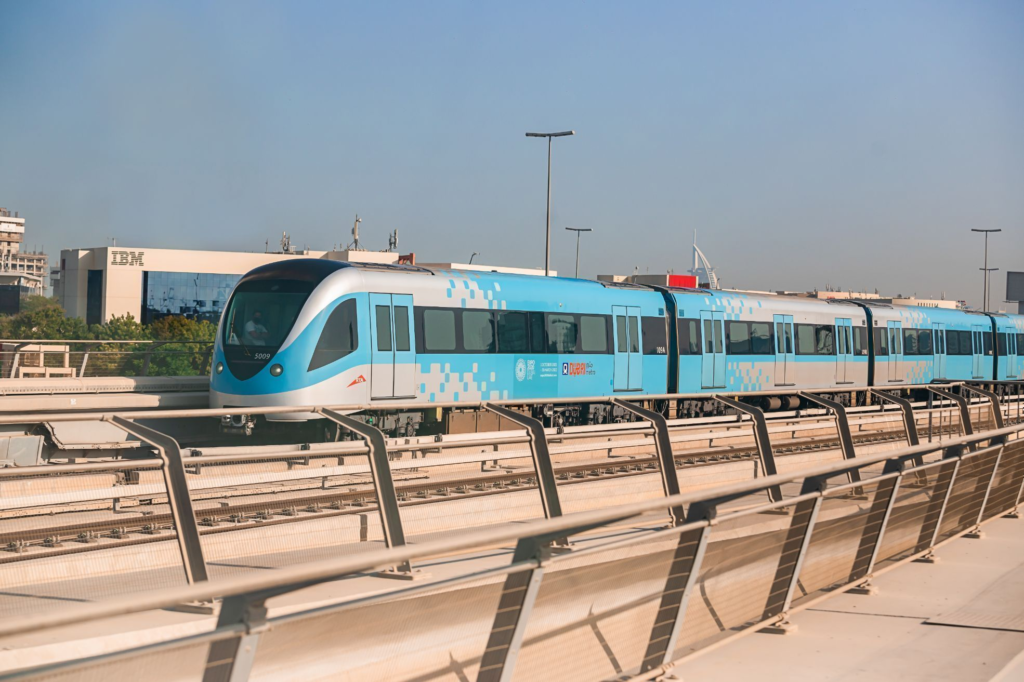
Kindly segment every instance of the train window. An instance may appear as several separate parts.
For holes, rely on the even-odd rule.
[[[854,353],[857,355],[868,355],[868,331],[866,327],[856,327],[853,331],[853,341]]]
[[[972,333],[969,331],[957,331],[956,334],[958,338],[958,348],[957,355],[969,356],[973,355],[973,344]],[[951,336],[955,332],[949,332],[948,335]]]
[[[355,299],[349,299],[336,306],[327,318],[322,331],[312,355],[307,371],[311,371],[327,365],[353,352],[358,347],[357,306]]]
[[[568,314],[550,314],[546,314],[546,330],[548,342],[548,352],[557,353],[572,353],[576,352],[578,332],[578,326],[574,315]]]
[[[521,353],[529,351],[527,313],[521,312],[514,312],[502,311],[497,313],[497,350],[501,353]]]
[[[380,306],[375,306],[375,314],[377,345],[377,351],[392,351],[391,313],[390,306]]]
[[[462,317],[463,349],[468,352],[487,353],[495,352],[495,340],[492,319],[490,311],[470,310],[463,310]]]
[[[588,353],[608,353],[608,318],[604,316],[580,315],[580,342],[581,352]]]
[[[642,317],[641,322],[643,353],[646,355],[666,355],[668,346],[667,337],[666,321],[664,317]]]
[[[927,329],[923,329],[918,331],[918,355],[929,355],[933,353],[932,331]]]
[[[409,315],[407,306],[399,306],[395,305],[394,310],[395,346],[396,351],[401,352],[410,351]]]
[[[770,355],[774,353],[772,339],[771,324],[766,322],[753,322],[750,326],[751,353],[759,355]]]
[[[714,334],[711,320],[704,320],[704,336],[706,348],[704,353],[710,354],[714,354]]]
[[[726,349],[727,353],[733,355],[745,355],[750,353],[750,331],[749,324],[744,322],[727,321],[725,327],[727,340]]]
[[[784,323],[776,323],[777,353],[781,354],[786,352],[784,349]]]
[[[889,353],[886,330],[882,328],[874,328],[873,331],[875,357],[887,357]]]
[[[785,338],[785,343],[786,353],[794,353],[793,331],[793,325],[790,323],[785,326],[784,334]]]
[[[992,355],[993,351],[993,345],[992,332],[988,331],[983,333],[983,346],[985,355]]]
[[[918,355],[918,330],[909,328],[902,330],[904,354],[907,355]]]
[[[714,345],[716,353],[724,353],[723,344],[723,340],[724,336],[723,331],[723,323],[719,320],[714,320],[714,326],[715,332]]]
[[[796,328],[797,341],[795,353],[803,355],[835,355],[835,331],[833,325],[820,325],[798,324]]]
[[[630,353],[640,353],[640,339],[638,319],[636,316],[629,316],[628,320],[629,322],[629,331]]]
[[[847,337],[845,331],[845,327],[839,324],[838,329],[838,353],[841,355],[845,355],[849,352],[847,345]]]
[[[946,351],[947,355],[960,355],[959,332],[951,330],[946,332]]]
[[[423,345],[425,352],[452,352],[456,350],[455,311],[443,309],[424,309],[422,313]]]
[[[679,355],[701,355],[701,342],[699,320],[690,318],[678,319],[677,331],[679,350]]]
[[[621,353],[627,353],[627,344],[626,319],[622,316],[618,316],[615,318],[616,322],[616,352]]]
[[[997,346],[999,355],[1005,357],[1008,353],[1007,334],[1003,332],[997,333]]]
[[[533,353],[547,353],[547,346],[545,337],[544,320],[544,313],[536,312],[529,313],[530,331],[530,339],[531,349]]]
[[[1020,333],[1016,335],[1016,349],[1018,355],[1024,355],[1024,333]]]

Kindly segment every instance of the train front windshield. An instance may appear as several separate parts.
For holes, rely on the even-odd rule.
[[[239,379],[246,379],[256,374],[278,350],[292,328],[300,312],[316,283],[291,280],[255,280],[241,283],[234,293],[225,313],[222,342],[228,366]]]

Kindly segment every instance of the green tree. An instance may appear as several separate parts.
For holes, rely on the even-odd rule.
[[[144,366],[144,354],[149,344],[103,344],[92,348],[89,365],[91,369],[90,374],[108,376],[137,376],[141,374]],[[91,337],[100,340],[139,341],[149,339],[148,330],[130,314],[115,316],[102,325],[92,325],[90,331]]]
[[[165,342],[153,356],[149,371],[149,375],[168,376],[197,376],[209,373],[208,361],[210,350],[218,328],[206,320],[195,320],[178,316],[168,316],[151,323],[148,328],[150,338],[157,342]],[[208,343],[180,343],[185,341],[199,341]]]
[[[48,306],[29,312],[23,312],[11,317],[7,337],[19,339],[40,339],[63,340],[92,339],[93,337],[88,326],[81,318],[73,318],[65,317],[64,312],[59,306]]]

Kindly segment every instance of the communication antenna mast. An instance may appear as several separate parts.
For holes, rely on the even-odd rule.
[[[282,253],[289,253],[291,249],[291,243],[289,234],[286,232],[282,233],[281,243]]]
[[[391,252],[397,250],[398,245],[397,228],[389,235],[388,252]]]
[[[359,233],[359,224],[361,223],[361,219],[359,218],[358,214],[356,214],[352,230],[353,239],[352,248],[354,250],[360,250]]]
[[[696,241],[696,230],[694,230],[693,247],[693,266],[689,274],[696,276],[699,284],[706,281],[710,289],[719,289],[719,284],[716,273],[703,253],[698,247]]]

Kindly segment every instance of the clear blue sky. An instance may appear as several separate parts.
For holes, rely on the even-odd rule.
[[[545,143],[524,138],[524,131],[576,129],[577,137],[555,141],[554,267],[571,274],[574,242],[563,226],[592,227],[583,249],[583,273],[686,270],[692,230],[729,287],[801,289],[836,286],[980,300],[981,239],[970,227],[1003,228],[992,244],[991,266],[1024,271],[1024,2],[761,2],[525,3],[93,2],[0,0],[0,203],[29,219],[29,243],[40,243],[55,258],[60,248],[104,245],[109,236],[134,246],[258,250],[288,229],[296,244],[322,249],[347,240],[354,213],[362,215],[365,244],[386,247],[386,231],[398,227],[401,252],[415,251],[421,260],[466,260],[476,250],[483,262],[539,267],[543,261]],[[1003,298],[1002,274],[995,278],[993,301]]]

